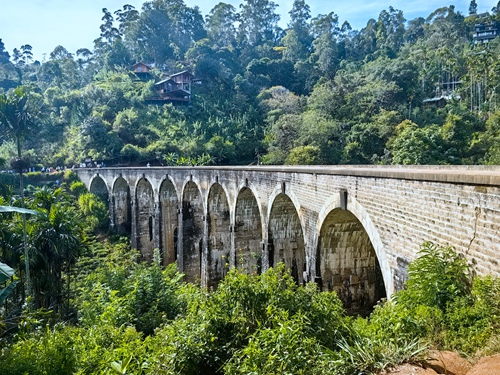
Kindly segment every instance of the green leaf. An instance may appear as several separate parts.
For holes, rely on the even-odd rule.
[[[24,213],[37,215],[40,213],[38,212],[33,210],[10,206],[0,206],[0,212],[11,212]]]
[[[124,374],[124,372],[121,363],[113,361],[112,363],[111,361],[111,368],[118,374]]]
[[[0,291],[0,305],[3,304],[4,301],[17,284],[18,282],[17,280],[12,282],[9,285],[1,290]]]
[[[4,263],[0,262],[0,283],[2,283],[8,280],[14,275],[15,271],[15,270],[11,268],[11,267]]]

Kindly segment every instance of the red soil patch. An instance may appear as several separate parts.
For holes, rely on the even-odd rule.
[[[382,374],[393,375],[436,375],[437,373],[433,370],[429,368],[425,369],[416,365],[406,363],[406,364],[399,365],[394,368],[393,368],[382,373]]]
[[[454,352],[448,351],[434,351],[429,352],[429,359],[424,363],[424,367],[431,368],[439,374],[452,375],[466,375],[472,366],[470,362],[463,358],[458,354]]]
[[[500,375],[500,354],[496,354],[496,355],[485,357],[479,360],[467,374],[468,375]]]
[[[447,351],[431,351],[428,359],[422,365],[422,367],[411,364],[403,364],[382,372],[381,375],[435,375],[439,374],[448,375],[500,375],[500,354],[482,358],[473,366],[465,359],[461,357],[456,353]]]

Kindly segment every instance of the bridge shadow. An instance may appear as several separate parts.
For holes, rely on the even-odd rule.
[[[366,231],[362,224],[353,213],[338,207],[329,213],[323,223],[319,237],[316,260],[316,277],[321,290],[335,291],[343,303],[347,311],[354,314],[362,314],[370,312],[377,301],[387,296],[379,263],[374,248]]]
[[[284,263],[287,268],[291,270],[291,274],[295,281],[300,285],[305,281],[303,276],[306,271],[306,258],[304,238],[302,227],[296,208],[291,199],[285,194],[282,193],[277,195],[274,201],[270,212],[268,229],[268,238],[269,266],[272,267],[280,262]]]

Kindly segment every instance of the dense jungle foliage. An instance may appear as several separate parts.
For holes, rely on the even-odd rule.
[[[0,40],[0,122],[4,136],[0,140],[0,161],[18,171],[30,167],[74,165],[89,157],[108,165],[125,164],[289,163],[294,164],[377,163],[416,164],[497,164],[500,160],[500,111],[497,104],[500,41],[474,45],[471,37],[474,24],[499,21],[499,5],[488,15],[462,15],[451,6],[436,10],[429,17],[406,21],[401,11],[390,8],[358,32],[347,24],[339,25],[335,13],[313,17],[304,0],[295,0],[287,30],[279,29],[275,3],[267,0],[246,0],[238,9],[220,2],[205,18],[180,0],[157,0],[145,3],[140,11],[128,5],[114,12],[103,9],[103,22],[93,50],[81,49],[74,56],[60,45],[42,62],[34,61],[28,43],[8,54]],[[0,261],[17,270],[13,279],[0,286],[0,374],[16,374],[369,374],[397,363],[421,360],[427,348],[451,349],[472,357],[500,352],[500,280],[476,277],[466,261],[451,249],[428,243],[422,245],[420,257],[410,265],[407,286],[390,301],[381,301],[368,318],[348,316],[335,293],[318,291],[314,283],[298,286],[281,264],[259,275],[246,275],[232,269],[214,292],[185,282],[173,266],[161,269],[158,253],[151,264],[144,264],[124,239],[109,232],[107,207],[67,170],[48,175],[37,172],[21,175],[4,175],[0,189],[0,218]],[[156,78],[189,69],[197,79],[189,106],[145,104],[154,93],[154,81],[142,81],[130,71],[136,60],[152,64]],[[446,96],[446,106],[423,105],[426,98]]]
[[[158,251],[151,264],[141,263],[137,252],[130,249],[128,239],[111,236],[105,239],[107,208],[67,171],[61,178],[62,184],[27,189],[26,204],[34,213],[27,218],[27,241],[31,266],[32,296],[26,300],[24,294],[25,278],[22,253],[22,214],[14,212],[0,223],[1,258],[17,268],[16,278],[21,280],[0,310],[0,370],[3,375],[72,374],[175,374],[181,375],[240,374],[336,374],[340,375],[371,374],[392,365],[423,360],[428,348],[453,349],[467,356],[479,356],[500,352],[500,279],[476,278],[465,260],[451,249],[428,243],[422,245],[419,258],[410,265],[406,290],[397,293],[391,301],[381,301],[367,318],[347,316],[341,301],[334,292],[319,292],[314,282],[299,287],[282,264],[259,275],[248,275],[232,269],[214,292],[184,281],[173,264],[162,270]],[[6,195],[4,199],[19,205],[18,197]]]
[[[499,5],[489,14],[477,14],[477,4],[473,0],[467,17],[451,6],[437,9],[426,18],[405,19],[402,11],[390,7],[360,30],[353,30],[347,21],[340,25],[336,13],[312,15],[305,0],[295,0],[290,11],[290,21],[285,30],[278,26],[277,5],[270,0],[244,0],[239,8],[220,2],[204,17],[197,7],[190,8],[181,0],[157,0],[144,3],[140,11],[129,5],[117,10],[103,9],[102,23],[93,50],[83,48],[72,54],[62,46],[55,48],[44,61],[33,61],[32,46],[26,44],[8,53],[0,39],[0,93],[25,84],[44,115],[36,128],[36,137],[27,138],[23,155],[34,166],[73,165],[88,157],[108,164],[244,164],[260,162],[271,164],[371,164],[496,164],[500,162],[500,112],[497,104],[500,91],[500,47],[498,39],[486,44],[473,43],[474,24],[491,24],[500,21]],[[183,70],[190,70],[195,76],[192,103],[184,106],[146,104],[147,99],[154,95],[154,81],[142,81],[131,72],[132,65],[139,61],[151,64],[156,80]],[[15,154],[15,141],[1,138],[0,158],[8,162]],[[424,99],[446,97],[435,106]]]

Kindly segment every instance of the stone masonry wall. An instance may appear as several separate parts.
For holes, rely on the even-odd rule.
[[[202,202],[207,202],[211,186],[217,183],[226,191],[230,210],[231,240],[231,266],[235,264],[234,233],[236,212],[244,212],[244,208],[237,206],[238,195],[249,188],[257,201],[258,207],[249,207],[254,217],[257,211],[261,219],[254,224],[263,230],[253,230],[253,237],[262,232],[262,237],[244,241],[256,248],[247,250],[261,253],[262,269],[269,266],[268,234],[284,223],[273,223],[269,229],[269,219],[275,198],[284,193],[295,208],[303,232],[307,279],[314,280],[316,273],[318,246],[322,226],[331,210],[342,208],[353,214],[365,230],[378,260],[387,295],[401,288],[405,280],[407,264],[416,258],[420,245],[426,241],[453,246],[466,257],[480,275],[492,274],[500,277],[500,167],[411,167],[385,166],[355,167],[351,166],[321,167],[256,167],[135,168],[109,168],[76,170],[88,187],[96,177],[101,177],[109,188],[119,175],[131,186],[131,196],[135,196],[136,181],[145,176],[151,184],[155,201],[159,200],[159,188],[167,177],[173,181],[178,201],[182,202],[186,185],[191,181],[200,190]],[[207,203],[195,219],[206,234],[196,239],[197,247],[202,246],[202,262],[208,262]],[[132,219],[132,244],[138,246],[142,225],[136,215]],[[201,264],[201,282],[207,284],[207,265]],[[184,266],[178,257],[180,270]],[[158,228],[153,233],[162,233]],[[238,202],[249,202],[239,198]],[[153,225],[160,225],[157,219]]]

